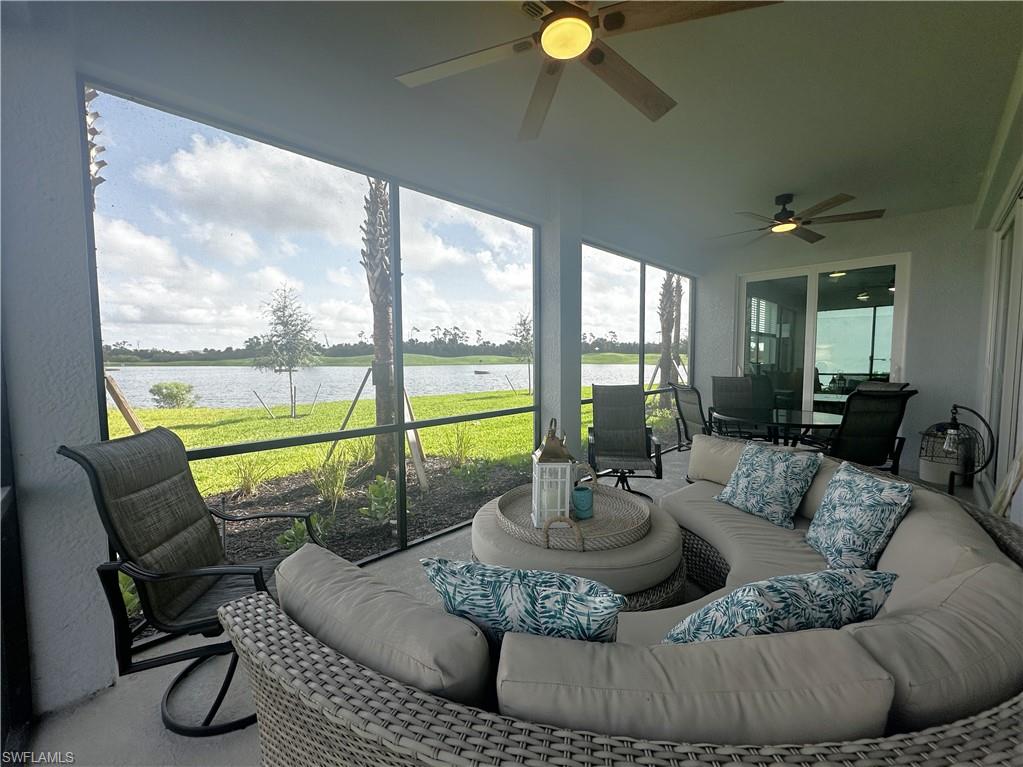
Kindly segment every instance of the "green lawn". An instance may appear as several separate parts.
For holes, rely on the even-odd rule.
[[[309,405],[299,405],[299,418],[290,419],[287,405],[270,408],[277,418],[271,420],[262,408],[137,408],[136,413],[147,429],[162,424],[177,433],[188,447],[204,447],[334,431],[339,430],[350,402],[320,402],[311,415]],[[533,414],[525,414],[425,429],[419,432],[426,456],[442,456],[462,452],[471,457],[487,460],[525,460],[533,446]],[[240,456],[195,461],[191,466],[199,488],[206,495],[237,488],[252,476],[263,479],[299,473],[321,463],[330,443],[325,443]],[[413,412],[417,420],[532,405],[532,396],[520,391],[421,396],[412,398]],[[375,423],[375,403],[370,399],[358,403],[347,428],[368,427]],[[108,410],[110,437],[126,436],[130,431],[116,408]],[[359,454],[364,458],[372,449],[371,438],[343,442],[353,459]]]

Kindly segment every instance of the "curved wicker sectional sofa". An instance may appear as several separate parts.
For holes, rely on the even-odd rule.
[[[710,763],[760,765],[772,763],[846,765],[853,767],[896,764],[1022,764],[1023,693],[987,710],[953,723],[878,738],[841,742],[764,746],[669,742],[616,736],[534,723],[456,703],[397,682],[327,647],[286,616],[267,594],[257,594],[221,607],[220,618],[249,674],[256,704],[264,765],[478,765],[531,764],[587,765],[690,765]],[[690,576],[708,588],[729,583],[731,567],[726,556],[691,531],[684,531],[684,547]],[[978,510],[964,507],[1011,560],[1023,565],[1023,529]]]

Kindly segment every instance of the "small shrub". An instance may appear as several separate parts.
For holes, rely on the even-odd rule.
[[[179,408],[194,407],[197,403],[199,398],[194,394],[192,385],[181,382],[162,382],[154,384],[149,391],[158,408]]]
[[[468,422],[464,421],[446,427],[444,434],[444,453],[448,458],[452,467],[461,467],[467,462],[474,451],[478,429],[480,425],[479,421]]]
[[[250,497],[254,495],[260,486],[268,477],[273,468],[273,463],[254,456],[237,458],[232,466],[235,482],[235,493],[237,497]]]
[[[287,554],[294,553],[309,541],[308,531],[304,519],[294,519],[289,529],[277,536],[275,540],[282,552]],[[322,540],[333,527],[334,523],[333,517],[325,519],[314,513],[310,519],[317,536]]]
[[[316,488],[321,498],[330,506],[331,518],[336,513],[337,508],[345,493],[349,474],[349,462],[346,450],[341,449],[336,451],[327,462],[314,464],[309,470],[310,480]]]
[[[133,580],[128,576],[123,573],[119,572],[118,577],[121,594],[129,618],[133,618],[139,614],[141,610],[139,597]]]
[[[347,451],[352,465],[357,466],[362,466],[371,462],[374,458],[375,445],[373,437],[362,437],[348,440],[344,443],[347,447]]]
[[[396,507],[396,501],[397,497],[395,480],[378,474],[375,479],[367,485],[366,491],[369,505],[359,509],[360,514],[373,521],[380,523],[386,522],[393,518]]]
[[[489,467],[486,462],[479,460],[470,460],[457,467],[452,467],[452,474],[460,479],[464,485],[474,492],[479,493],[486,489],[489,478]]]

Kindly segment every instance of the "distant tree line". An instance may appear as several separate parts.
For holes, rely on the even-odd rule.
[[[471,333],[456,326],[449,328],[436,326],[424,333],[417,328],[408,329],[404,346],[404,352],[450,357],[456,356],[495,355],[525,358],[522,331],[510,329],[509,340],[498,343],[484,339],[481,330],[475,329]],[[266,356],[269,350],[262,337],[252,336],[240,347],[229,346],[223,349],[204,348],[200,350],[174,351],[156,348],[136,348],[123,341],[103,345],[103,360],[108,363],[137,363],[198,362],[244,360]],[[374,355],[373,339],[363,332],[356,341],[330,344],[318,342],[312,344],[313,353],[319,356],[339,358]],[[529,333],[528,342],[533,337]]]

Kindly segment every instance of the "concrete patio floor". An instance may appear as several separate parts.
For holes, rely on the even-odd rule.
[[[178,664],[118,678],[110,687],[69,708],[41,718],[34,728],[29,747],[36,752],[72,752],[75,765],[91,767],[160,767],[164,765],[207,767],[259,765],[260,759],[257,726],[213,738],[187,738],[166,731],[160,718],[160,701],[164,691],[184,664]],[[438,601],[433,588],[425,578],[418,559],[428,556],[442,556],[452,559],[467,559],[471,556],[470,531],[466,527],[368,565],[367,569],[394,585],[429,602]],[[171,704],[173,710],[196,711],[213,699],[227,660],[216,659],[189,681],[188,690]],[[684,485],[689,453],[672,452],[665,455],[664,481],[636,480],[633,487],[658,497]],[[219,718],[242,715],[252,710],[246,681],[241,668]],[[164,645],[158,652],[183,649],[209,640],[186,638]]]

